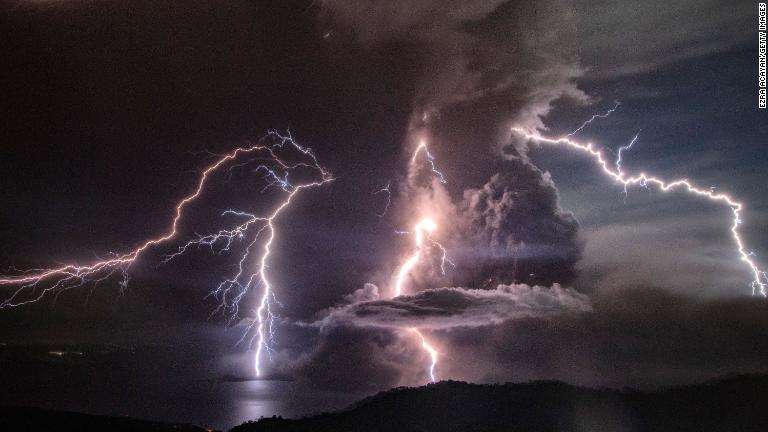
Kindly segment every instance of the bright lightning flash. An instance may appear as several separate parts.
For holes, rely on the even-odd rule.
[[[435,382],[436,380],[434,371],[437,363],[438,357],[438,353],[428,342],[420,331],[416,328],[410,328],[411,331],[415,333],[420,338],[422,347],[429,355],[431,359],[429,370],[430,382]]]
[[[445,255],[445,250],[441,245],[430,238],[429,235],[437,230],[437,226],[431,218],[424,218],[417,223],[414,229],[414,234],[416,242],[416,246],[413,255],[402,265],[397,274],[395,282],[394,298],[400,296],[402,292],[404,283],[406,278],[421,258],[425,238],[430,240],[440,248],[443,254],[442,257],[443,263],[448,260]],[[431,347],[422,333],[416,328],[410,328],[411,331],[417,334],[421,341],[422,348],[430,355],[431,361],[429,372],[431,382],[435,382],[434,370],[437,362],[437,351]],[[440,267],[444,270],[444,264]]]
[[[394,297],[398,297],[402,294],[406,279],[423,256],[425,241],[430,243],[441,251],[441,271],[444,276],[446,263],[454,265],[447,257],[446,249],[439,243],[431,238],[431,234],[437,230],[437,225],[431,217],[423,217],[414,227],[413,232],[415,239],[415,246],[413,254],[404,262],[396,274],[394,286]],[[430,152],[425,142],[421,141],[414,152],[410,162],[414,165],[420,152],[423,152],[430,167],[433,176],[442,183],[446,183],[446,177],[436,168],[435,159]],[[435,369],[438,358],[438,353],[429,343],[423,334],[416,328],[412,327],[408,329],[417,335],[421,343],[422,349],[430,356],[431,362],[429,368],[430,382],[436,382]],[[398,234],[410,234],[407,231]]]
[[[626,187],[630,185],[638,185],[646,187],[651,184],[657,186],[661,191],[684,190],[693,195],[700,196],[712,201],[723,203],[731,209],[733,214],[731,229],[732,236],[741,260],[746,263],[753,277],[751,285],[753,294],[759,293],[765,297],[768,293],[766,289],[768,282],[768,277],[765,271],[759,269],[757,265],[751,258],[753,254],[745,250],[744,243],[739,232],[739,227],[742,222],[741,215],[744,205],[725,193],[715,192],[713,188],[702,189],[686,179],[679,179],[668,181],[642,172],[638,175],[630,176],[621,170],[621,160],[619,156],[614,170],[604,157],[602,151],[598,149],[591,143],[582,143],[565,136],[557,138],[550,138],[534,133],[530,133],[520,128],[512,128],[513,131],[534,142],[539,143],[564,146],[576,149],[589,155],[601,168],[604,174]],[[635,138],[631,143],[622,149],[628,150],[635,141]]]
[[[420,259],[422,254],[425,233],[429,234],[435,231],[438,227],[431,218],[425,218],[418,222],[414,228],[415,241],[416,243],[415,250],[413,254],[401,267],[397,274],[395,284],[394,297],[399,297],[402,293],[403,285],[406,278]]]
[[[261,374],[260,357],[263,350],[269,350],[273,327],[273,316],[270,310],[270,305],[274,295],[267,273],[269,257],[276,234],[275,221],[296,195],[304,189],[320,186],[333,180],[331,174],[320,166],[311,150],[298,144],[290,134],[282,135],[275,131],[269,131],[267,136],[273,143],[240,147],[222,156],[203,170],[194,190],[175,204],[174,216],[167,231],[159,236],[146,240],[133,250],[85,265],[68,264],[53,268],[29,270],[13,276],[0,276],[0,287],[16,287],[12,294],[0,302],[0,309],[16,307],[36,302],[51,294],[58,295],[67,290],[87,285],[93,286],[110,278],[118,272],[122,277],[119,283],[122,291],[128,286],[130,268],[142,253],[153,247],[173,240],[179,232],[178,226],[184,210],[201,195],[210,178],[229,163],[229,171],[248,165],[257,160],[267,160],[251,170],[256,173],[263,173],[267,184],[266,188],[276,186],[286,193],[275,209],[264,217],[240,211],[228,210],[221,215],[246,220],[232,227],[196,237],[179,247],[175,253],[166,256],[162,263],[166,263],[193,247],[207,246],[213,250],[218,246],[218,252],[229,251],[234,242],[246,240],[248,245],[243,249],[235,273],[219,284],[210,294],[221,301],[215,311],[229,314],[229,324],[237,317],[241,301],[251,288],[262,287],[262,294],[255,312],[255,317],[244,336],[255,330],[251,339],[251,348],[256,345],[255,366],[257,375]],[[317,179],[293,184],[289,179],[289,174],[299,169],[312,171]],[[259,264],[253,272],[247,271],[260,236],[265,230],[268,234],[255,261]],[[277,153],[286,148],[297,153],[304,161],[296,162],[283,160]],[[259,157],[237,164],[232,164],[243,155],[258,155]],[[25,293],[31,293],[31,298],[25,298]]]

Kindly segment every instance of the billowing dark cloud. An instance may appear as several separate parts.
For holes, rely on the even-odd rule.
[[[727,4],[713,0],[696,1],[688,0],[671,4],[658,0],[634,4],[630,8],[623,2],[601,3],[598,8],[588,0],[494,0],[454,1],[419,0],[385,2],[326,1],[325,6],[340,18],[355,25],[355,34],[365,43],[397,38],[409,38],[429,41],[442,40],[447,45],[462,35],[469,39],[461,30],[476,28],[484,24],[488,34],[495,32],[496,36],[476,39],[476,46],[483,46],[488,53],[504,53],[503,47],[516,46],[521,59],[525,52],[518,47],[525,44],[534,45],[538,50],[549,49],[548,54],[579,56],[596,75],[611,76],[635,73],[684,59],[729,49],[749,37],[749,3]],[[505,24],[499,28],[490,24]],[[664,32],[653,31],[664,27]]]
[[[461,236],[456,245],[462,256],[457,257],[458,274],[471,275],[474,280],[462,280],[463,284],[473,282],[485,285],[521,281],[548,285],[557,282],[569,282],[573,277],[575,264],[580,257],[581,246],[577,237],[579,226],[573,214],[561,209],[557,190],[548,173],[521,159],[515,159],[502,163],[502,170],[496,174],[481,188],[465,190],[459,212],[463,224]]]
[[[666,244],[622,238],[619,246],[593,235],[589,259],[580,263],[579,223],[560,207],[557,189],[548,173],[536,167],[527,155],[527,143],[511,140],[509,126],[545,130],[544,119],[561,98],[573,106],[595,101],[576,85],[582,76],[597,80],[627,76],[732,47],[744,41],[744,13],[732,14],[715,2],[684,2],[670,6],[652,2],[630,7],[621,3],[591,7],[580,1],[527,1],[447,2],[421,0],[382,3],[336,1],[324,3],[332,25],[344,25],[358,42],[367,47],[402,44],[419,50],[412,68],[416,83],[409,137],[425,136],[439,156],[447,156],[449,179],[458,186],[429,184],[403,195],[407,223],[432,209],[457,270],[441,279],[428,259],[411,274],[410,295],[388,301],[380,298],[390,287],[369,285],[348,297],[348,303],[332,309],[316,323],[322,329],[318,348],[304,358],[298,376],[330,386],[357,381],[332,367],[338,361],[362,381],[368,373],[382,386],[396,385],[421,376],[426,360],[401,326],[428,329],[427,337],[441,354],[437,376],[478,381],[557,379],[588,385],[649,386],[704,379],[730,372],[765,371],[765,304],[753,300],[713,301],[690,297],[668,293],[665,280],[676,286],[700,284],[702,277],[673,268],[649,274],[664,264],[652,254]],[[590,297],[559,287],[536,287],[575,280],[577,270],[588,274],[576,286],[590,292]],[[698,262],[709,253],[699,241],[685,255],[685,261]],[[697,269],[720,258],[710,255]],[[465,286],[471,289],[429,288],[436,286]],[[641,225],[633,230],[640,235],[651,226]],[[618,228],[626,233],[634,229],[624,224]],[[723,285],[738,282],[721,276]],[[506,162],[498,169],[499,152]],[[685,19],[690,13],[702,19]],[[486,182],[488,172],[498,172]],[[332,349],[344,352],[339,359]]]
[[[569,283],[575,275],[575,266],[581,255],[582,243],[578,237],[579,224],[574,215],[560,208],[558,191],[549,174],[541,170],[525,158],[513,158],[493,164],[499,171],[480,187],[464,189],[460,199],[455,199],[441,182],[419,163],[410,164],[407,187],[403,187],[394,207],[405,215],[404,220],[413,225],[423,218],[428,217],[437,223],[437,230],[430,238],[440,243],[425,241],[422,247],[422,257],[410,273],[408,283],[412,292],[438,286],[461,286],[473,288],[493,288],[500,284],[523,283],[548,286],[554,283]],[[391,283],[386,277],[374,280],[383,290],[389,290]],[[403,249],[402,256],[409,256],[409,249]],[[413,249],[412,241],[406,244]]]
[[[332,23],[347,27],[355,38],[365,45],[404,43],[419,46],[420,58],[414,68],[419,74],[414,116],[416,123],[426,120],[448,106],[489,96],[499,96],[506,101],[494,121],[509,120],[534,127],[542,126],[540,117],[548,113],[554,100],[564,96],[584,101],[589,98],[576,87],[575,80],[583,71],[573,59],[563,53],[547,27],[547,13],[532,2],[478,1],[451,1],[422,0],[418,1],[371,2],[337,1],[325,2]]]
[[[413,67],[416,86],[406,148],[410,151],[421,139],[433,143],[438,155],[442,149],[455,149],[457,157],[436,161],[450,165],[461,159],[474,168],[471,173],[461,172],[459,178],[448,178],[454,187],[430,181],[430,170],[409,170],[406,190],[399,190],[401,204],[393,209],[408,225],[427,214],[437,221],[444,242],[457,266],[447,277],[435,272],[434,260],[418,266],[411,276],[414,289],[440,286],[468,286],[476,288],[519,282],[548,285],[571,280],[580,249],[576,238],[578,224],[572,215],[560,209],[555,185],[546,173],[533,166],[527,158],[525,145],[510,146],[508,128],[512,125],[543,129],[542,117],[548,115],[556,99],[565,98],[585,104],[591,99],[575,85],[583,71],[576,58],[568,54],[557,40],[558,33],[550,24],[557,7],[521,1],[475,1],[471,2],[420,0],[415,2],[370,2],[330,1],[324,3],[324,25],[341,30],[339,34],[369,48],[404,44],[419,53]],[[490,164],[498,173],[483,185],[465,190],[467,184],[477,184],[474,179]],[[499,165],[500,152],[508,162]],[[442,251],[431,250],[431,258]]]
[[[425,290],[411,296],[401,296],[393,299],[371,300],[342,306],[331,309],[329,314],[313,325],[324,327],[342,324],[369,327],[397,328],[414,327],[433,330],[466,327],[477,327],[501,323],[511,319],[549,316],[563,313],[584,312],[591,309],[588,297],[575,291],[555,284],[551,288],[521,284],[501,285],[494,289],[435,288]],[[371,295],[370,284],[365,289],[356,291],[364,296]]]

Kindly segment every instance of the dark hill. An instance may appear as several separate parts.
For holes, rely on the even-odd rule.
[[[0,410],[0,431],[40,431],[63,432],[163,432],[205,432],[206,430],[198,427],[176,423],[158,422],[121,417],[101,416],[41,409],[3,406]]]
[[[634,391],[598,390],[577,387],[555,382],[538,382],[526,384],[480,385],[449,381],[418,388],[398,388],[368,398],[343,411],[299,419],[264,418],[235,427],[232,432],[411,432],[454,431],[460,432],[507,431],[546,432],[553,431],[644,431],[653,432],[674,431],[681,432],[734,431],[743,432],[768,430],[768,376],[740,376],[706,384],[647,393]]]

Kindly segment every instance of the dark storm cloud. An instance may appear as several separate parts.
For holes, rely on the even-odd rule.
[[[427,169],[431,183],[412,183],[410,173],[426,171],[417,163],[410,164],[408,187],[403,188],[394,208],[407,215],[406,220],[413,225],[427,216],[436,223],[437,229],[424,243],[422,248],[423,256],[410,272],[407,283],[411,292],[421,289],[442,286],[462,286],[476,288],[493,288],[500,284],[523,283],[545,285],[570,282],[575,274],[575,264],[580,258],[582,243],[578,237],[579,224],[573,215],[560,207],[558,192],[548,173],[542,171],[526,159],[515,158],[498,162],[493,165],[500,171],[479,187],[462,190],[461,199],[455,200],[442,183],[432,178],[431,170]],[[385,289],[389,288],[393,280],[378,274],[372,281]],[[407,256],[409,249],[403,249],[398,256]],[[405,244],[412,248],[412,240]],[[403,259],[395,259],[395,263],[401,263]],[[410,232],[405,236],[412,237],[414,233]]]
[[[576,240],[578,225],[574,217],[559,208],[556,189],[550,177],[527,161],[525,145],[507,146],[502,154],[506,159],[522,159],[499,166],[499,151],[508,143],[510,124],[543,129],[542,117],[548,114],[557,99],[567,98],[582,104],[591,99],[577,87],[576,80],[583,72],[575,57],[568,55],[557,41],[558,30],[550,25],[550,16],[555,10],[529,2],[492,1],[446,2],[424,0],[413,2],[368,2],[330,1],[324,3],[326,25],[347,30],[343,33],[364,46],[372,47],[403,43],[418,47],[419,56],[414,64],[416,88],[408,145],[425,138],[433,143],[439,156],[455,152],[437,160],[450,171],[448,189],[436,184],[414,189],[409,170],[409,190],[397,197],[405,204],[394,208],[407,216],[408,223],[427,214],[436,219],[443,233],[450,232],[453,237],[447,245],[457,267],[447,279],[428,270],[434,266],[420,266],[413,274],[413,284],[418,287],[454,285],[490,288],[500,283],[527,282],[547,285],[571,280],[580,248]],[[488,168],[500,173],[478,189],[463,190],[467,184],[475,184]],[[450,195],[463,193],[463,200],[456,205]],[[455,168],[465,163],[467,169]]]
[[[541,117],[548,114],[554,101],[564,96],[581,103],[589,100],[574,84],[586,70],[586,78],[603,78],[630,75],[726,49],[743,42],[750,14],[741,12],[747,3],[737,6],[738,14],[721,2],[682,2],[670,5],[653,2],[629,5],[619,2],[589,8],[584,2],[536,2],[542,15],[516,13],[525,3],[483,3],[495,9],[474,9],[478,14],[430,14],[435,2],[421,1],[412,15],[382,6],[379,11],[353,7],[345,11],[366,44],[409,35],[418,41],[421,27],[427,34],[448,34],[441,40],[454,41],[463,48],[454,50],[427,39],[428,43],[447,58],[425,60],[432,65],[421,84],[417,109],[439,109],[427,122],[437,148],[446,147],[462,180],[475,172],[477,154],[496,143],[507,144],[497,131],[510,124],[544,129]],[[449,359],[442,359],[443,374],[453,378],[475,380],[561,379],[590,385],[649,386],[706,379],[724,373],[766,370],[764,363],[767,354],[761,334],[766,332],[765,305],[756,300],[706,301],[665,293],[669,286],[688,286],[693,298],[704,284],[731,285],[739,281],[723,274],[734,274],[718,266],[718,257],[701,237],[695,242],[673,247],[657,239],[696,224],[693,218],[683,222],[661,226],[629,223],[612,228],[623,238],[613,244],[595,235],[588,258],[579,268],[590,273],[606,270],[597,277],[580,281],[586,290],[602,292],[593,312],[572,316],[511,320],[501,325],[470,329],[433,332],[430,341],[443,344]],[[488,216],[491,222],[505,201],[503,186],[490,181],[489,189],[502,192],[483,193],[485,186],[469,192],[479,198],[495,197],[487,208],[473,213]],[[498,254],[502,243],[494,240],[494,224],[476,215],[477,229],[486,246],[495,243]],[[696,266],[675,269],[655,250],[682,248],[681,261]],[[515,37],[515,23],[526,20],[520,27],[546,23],[549,31],[538,28],[529,36]],[[564,239],[574,239],[578,226],[567,219],[559,221]],[[521,183],[551,181],[541,171],[524,176]],[[525,145],[511,147],[511,156],[526,160]],[[568,263],[578,260],[578,248],[565,248]],[[550,231],[543,226],[529,235],[532,243]],[[535,53],[553,56],[547,60],[535,59],[528,50],[537,42]],[[434,88],[445,88],[450,97],[432,97]],[[511,216],[505,218],[512,233],[519,219]],[[411,309],[397,306],[387,313],[412,313]],[[550,207],[548,223],[557,222],[555,207]],[[362,353],[359,363],[368,364],[377,360]],[[679,113],[673,113],[663,120],[676,123]],[[429,313],[446,313],[441,307]],[[567,54],[581,55],[578,62]],[[514,47],[514,56],[503,48]],[[488,255],[487,247],[477,248]],[[484,270],[476,278],[483,281]],[[517,186],[508,190],[521,193]]]
[[[331,1],[323,4],[343,19],[356,24],[355,33],[365,43],[404,37],[432,41],[441,40],[448,47],[457,40],[474,43],[473,47],[486,47],[486,52],[501,57],[512,47],[522,57],[526,52],[520,45],[535,44],[538,49],[547,48],[548,54],[579,55],[584,65],[600,75],[611,75],[635,73],[685,59],[725,50],[745,41],[750,35],[750,6],[749,2],[725,3],[715,0],[696,1],[692,0],[679,1],[672,4],[659,0],[628,4],[620,1],[596,3],[585,0],[507,1],[501,0],[447,1],[428,0],[380,2]],[[459,30],[473,28],[473,23],[485,24],[487,35],[496,32],[496,36],[474,40]],[[459,72],[465,64],[456,60],[454,72]]]
[[[479,274],[480,279],[508,283],[514,281],[532,281],[548,285],[555,282],[568,282],[574,277],[574,265],[580,257],[581,246],[577,237],[579,226],[574,216],[560,207],[557,189],[549,175],[521,158],[504,162],[499,173],[493,175],[487,183],[480,188],[465,190],[458,212],[463,225],[456,247],[460,254],[457,258],[458,273]]]
[[[414,118],[417,123],[434,115],[442,109],[454,104],[490,96],[499,96],[507,101],[503,112],[497,113],[494,121],[509,121],[532,126],[541,126],[539,117],[548,113],[554,100],[564,96],[583,101],[589,99],[576,87],[574,79],[582,74],[581,68],[561,52],[551,30],[547,29],[547,13],[531,2],[477,1],[452,1],[421,0],[386,2],[331,1],[323,3],[333,22],[350,27],[352,35],[364,44],[373,45],[404,41],[421,46],[422,55],[415,67],[419,72]]]
[[[511,319],[548,316],[564,313],[583,312],[591,310],[589,299],[575,291],[555,284],[551,288],[521,284],[500,285],[494,289],[436,288],[425,290],[411,296],[402,296],[387,300],[372,300],[355,303],[331,309],[328,315],[312,325],[323,327],[348,324],[363,327],[375,327],[394,328],[415,327],[435,330],[462,327],[478,327],[501,323]]]
[[[658,1],[628,4],[624,2],[604,2],[599,5],[581,0],[511,1],[498,0],[461,2],[431,0],[376,2],[334,0],[323,2],[328,27],[349,27],[354,37],[367,47],[397,42],[419,45],[420,56],[413,66],[417,82],[412,125],[419,127],[427,119],[432,134],[444,143],[455,143],[462,147],[507,143],[509,125],[546,130],[542,117],[549,115],[555,101],[564,98],[583,105],[601,98],[588,96],[577,85],[578,79],[598,80],[611,77],[633,75],[685,60],[730,49],[749,39],[750,15],[747,1],[734,6],[713,0],[677,2],[673,5]],[[513,142],[524,157],[526,145]]]

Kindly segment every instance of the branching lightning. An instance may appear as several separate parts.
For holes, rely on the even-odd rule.
[[[165,256],[161,263],[167,263],[194,247],[207,247],[218,254],[229,250],[235,241],[244,241],[248,244],[243,248],[235,273],[225,279],[209,294],[221,301],[214,311],[229,314],[229,324],[238,316],[241,301],[250,289],[260,286],[263,292],[246,335],[255,329],[251,338],[251,349],[255,345],[255,366],[257,375],[261,375],[260,358],[263,350],[268,350],[273,332],[273,317],[270,307],[274,294],[267,273],[269,258],[276,234],[275,221],[301,190],[320,186],[333,180],[332,175],[320,165],[311,150],[298,144],[289,133],[285,135],[270,130],[266,136],[272,143],[240,147],[220,157],[203,170],[193,191],[176,203],[174,215],[169,228],[162,235],[146,240],[133,250],[85,265],[68,264],[53,268],[28,270],[12,276],[0,276],[0,287],[15,287],[14,291],[0,303],[0,309],[16,307],[39,301],[50,294],[57,295],[64,291],[86,285],[95,285],[120,273],[119,285],[123,290],[129,284],[129,269],[143,253],[151,248],[172,241],[179,232],[179,223],[186,207],[199,198],[213,174],[229,164],[229,172],[259,160],[266,160],[251,170],[256,173],[263,173],[267,188],[276,186],[287,194],[267,216],[258,216],[244,211],[228,210],[221,215],[242,221],[232,227],[196,237],[179,246],[174,253]],[[315,179],[294,184],[289,180],[289,174],[299,168],[312,171]],[[282,159],[277,153],[286,148],[300,154],[303,160],[295,162]],[[256,154],[262,156],[234,164],[240,156]],[[267,236],[260,248],[260,253],[256,252],[261,234],[266,231]],[[259,263],[254,272],[247,271],[252,259]],[[27,292],[31,297],[25,298]]]
[[[712,201],[725,204],[732,210],[733,216],[731,230],[732,236],[741,260],[747,265],[753,277],[751,285],[753,294],[758,293],[767,297],[766,287],[768,283],[768,277],[765,271],[759,269],[751,257],[752,253],[745,250],[744,243],[739,232],[739,227],[742,222],[741,215],[744,205],[726,193],[715,192],[713,188],[703,189],[686,179],[679,179],[668,181],[642,172],[638,175],[630,176],[621,171],[621,148],[616,164],[616,168],[612,167],[604,156],[602,151],[598,149],[591,143],[582,143],[569,138],[571,134],[557,138],[550,138],[515,127],[512,131],[521,135],[527,139],[537,143],[560,145],[576,149],[589,155],[601,168],[603,173],[624,186],[635,185],[645,186],[654,185],[664,192],[676,190],[683,190],[693,195],[700,196]],[[629,145],[623,149],[628,150],[635,141],[634,138]]]
[[[411,159],[411,164],[414,164],[416,162],[418,154],[422,151],[424,152],[426,159],[430,166],[431,170],[433,174],[441,183],[445,184],[447,181],[443,173],[437,169],[435,162],[435,157],[432,155],[424,141],[421,141],[419,145],[415,150]]]
[[[441,271],[445,275],[445,263],[447,262],[453,265],[447,257],[445,248],[439,243],[431,239],[430,234],[436,230],[437,226],[431,218],[424,218],[417,223],[413,231],[416,243],[414,252],[399,269],[395,281],[394,297],[398,297],[402,294],[403,286],[407,277],[422,257],[424,241],[427,239],[441,250]],[[434,371],[437,361],[437,352],[427,341],[423,334],[416,328],[410,328],[411,331],[417,334],[421,341],[421,346],[429,355],[431,359],[431,364],[429,368],[429,373],[431,382],[436,382]],[[406,232],[398,232],[401,234],[409,234]]]
[[[398,270],[395,277],[393,293],[393,297],[399,297],[403,292],[406,279],[423,256],[424,252],[425,242],[428,242],[440,250],[440,264],[441,274],[445,275],[446,269],[446,264],[454,265],[447,257],[446,249],[438,242],[431,238],[431,234],[437,230],[437,225],[431,217],[424,217],[415,224],[412,232],[398,230],[397,234],[413,234],[415,239],[414,251]],[[412,167],[416,163],[419,153],[423,152],[433,175],[440,183],[445,184],[447,178],[437,169],[434,156],[430,152],[425,142],[421,141],[414,151],[410,162]],[[429,356],[431,360],[429,371],[430,382],[436,382],[435,369],[438,358],[438,353],[431,345],[419,329],[412,327],[408,329],[418,336],[422,348]]]

